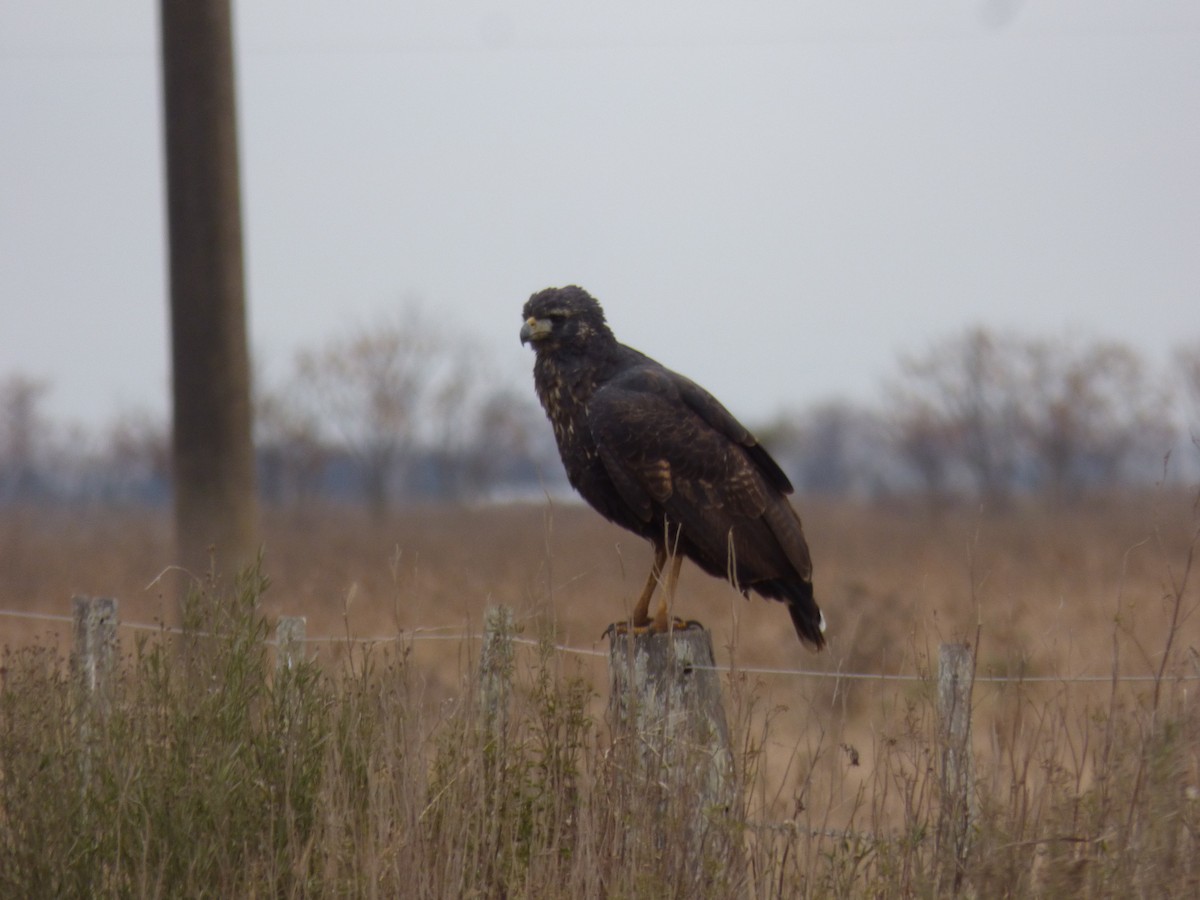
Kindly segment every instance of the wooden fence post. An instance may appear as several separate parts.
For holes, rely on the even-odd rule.
[[[974,656],[970,644],[942,644],[939,653],[937,700],[938,720],[938,743],[940,754],[940,808],[937,834],[941,889],[957,893],[962,887],[974,818],[973,759],[971,744],[971,701],[974,671]]]
[[[115,598],[76,596],[72,600],[74,646],[70,663],[79,698],[76,721],[81,745],[81,789],[86,791],[91,779],[94,726],[106,719],[109,713],[116,654],[117,602]]]
[[[512,608],[502,605],[488,608],[484,615],[484,639],[480,662],[480,705],[484,728],[498,744],[502,743],[507,731],[514,665],[513,637],[515,632]]]
[[[276,671],[291,670],[304,660],[304,649],[306,638],[306,617],[280,616],[277,622],[275,634],[276,652]]]
[[[282,701],[282,727],[285,734],[291,734],[298,720],[301,702],[297,668],[305,661],[306,618],[301,616],[280,616],[277,622],[275,632],[276,655],[275,684]]]
[[[706,869],[705,856],[736,854],[737,840],[729,829],[720,827],[739,804],[727,725],[709,631],[696,627],[660,634],[609,633],[611,689],[609,711],[618,757],[630,771],[625,772],[638,796],[651,798],[650,814],[657,822],[652,833],[656,841],[664,842],[667,831],[685,856],[684,870],[700,873]],[[661,827],[664,818],[671,824]]]
[[[509,755],[510,707],[513,690],[514,660],[514,620],[511,608],[504,606],[486,608],[484,616],[484,636],[479,666],[478,703],[476,726],[477,739],[481,742],[482,757],[476,798],[490,819],[508,806],[514,791]],[[484,859],[495,857],[499,849],[494,845],[499,829],[489,829],[483,838],[485,842]]]
[[[76,679],[93,707],[102,713],[106,710],[111,678],[113,673],[116,651],[117,605],[116,598],[76,596],[72,599],[74,645],[71,663]]]

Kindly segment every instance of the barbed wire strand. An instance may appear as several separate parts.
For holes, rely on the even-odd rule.
[[[0,616],[38,620],[62,622],[69,623],[73,622],[73,616],[42,613],[7,610],[0,610]]]
[[[909,673],[868,673],[738,665],[693,666],[721,673],[783,676],[804,678],[918,683],[932,681],[933,675]],[[402,630],[390,635],[305,637],[304,644],[384,644],[405,641],[482,641],[486,637],[483,633],[469,632],[440,633],[453,626],[436,626]],[[995,684],[1065,683],[1111,683],[1115,678],[1110,674],[1044,675],[1008,676],[976,674],[974,683]],[[559,653],[607,659],[610,654],[606,651],[538,640],[519,636],[511,636],[512,643],[534,647],[547,646]],[[221,635],[207,632],[189,631],[179,627],[161,624],[120,621],[118,627],[133,630],[214,638]],[[73,616],[0,609],[0,617],[6,617],[71,624]],[[1150,683],[1159,679],[1154,675],[1118,675],[1115,680],[1122,683]],[[1200,673],[1163,677],[1167,681],[1200,681]],[[266,638],[264,644],[277,646],[276,639]]]

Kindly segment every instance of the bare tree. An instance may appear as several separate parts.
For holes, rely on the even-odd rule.
[[[426,403],[423,418],[427,428],[422,437],[429,450],[429,457],[436,480],[434,491],[441,499],[466,500],[477,488],[470,478],[469,458],[478,436],[478,418],[490,380],[486,373],[486,366],[477,348],[463,337],[453,347],[444,347],[444,363],[433,376],[425,394]]]
[[[43,477],[39,470],[38,461],[45,449],[48,427],[40,407],[49,389],[48,382],[18,374],[12,374],[0,381],[0,500],[23,502],[35,499],[42,486]]]
[[[1161,458],[1174,438],[1168,421],[1166,396],[1147,379],[1141,359],[1127,346],[1116,342],[1082,343],[1065,339],[1030,341],[1026,346],[1028,388],[1022,392],[1023,419],[1030,450],[1039,467],[1041,485],[1054,499],[1075,500],[1089,489],[1112,487],[1135,476],[1128,468],[1138,450],[1145,448]]]
[[[255,439],[260,475],[260,489],[264,502],[276,507],[289,506],[306,507],[319,496],[325,471],[332,456],[332,449],[322,434],[321,422],[311,405],[299,401],[299,392],[286,386],[278,390],[259,390],[255,402]]]
[[[544,415],[530,392],[518,393],[503,386],[487,359],[472,342],[461,336],[453,346],[446,346],[442,364],[433,376],[427,394],[428,401],[423,417],[428,427],[420,437],[437,474],[436,493],[440,499],[464,501],[477,499],[498,482],[519,477],[521,465],[536,466],[535,456],[541,448],[534,436],[543,432]],[[559,464],[556,448],[552,457],[556,468]]]
[[[1184,393],[1190,406],[1190,422],[1193,436],[1200,436],[1200,338],[1191,343],[1179,346],[1175,352],[1175,367],[1182,379]]]
[[[500,388],[490,392],[475,411],[471,440],[464,459],[464,473],[470,494],[477,495],[506,480],[515,481],[524,475],[530,479],[547,470],[557,478],[562,471],[549,429],[544,428],[544,414],[532,396],[532,392],[517,392],[510,389]],[[528,466],[529,472],[519,472],[520,466]]]
[[[952,473],[957,453],[955,429],[951,422],[928,402],[915,399],[894,406],[897,411],[892,423],[895,447],[900,459],[912,469],[930,506],[935,508],[944,504],[951,494]]]
[[[1017,370],[1019,344],[1014,338],[998,335],[981,327],[937,343],[923,355],[904,358],[901,363],[901,386],[894,394],[892,405],[899,432],[913,438],[922,434],[926,443],[909,446],[909,458],[936,450],[944,439],[971,476],[979,496],[996,503],[1006,500],[1015,486],[1020,460],[1021,400]],[[947,468],[928,460],[923,464],[926,481],[942,479]]]
[[[842,400],[832,400],[784,417],[759,431],[759,437],[793,479],[797,489],[809,493],[837,496],[869,496],[880,491],[889,477],[890,449],[885,438],[884,425],[877,413]]]
[[[144,411],[123,412],[108,429],[104,452],[104,463],[103,496],[110,501],[148,500],[156,489],[169,483],[171,471],[171,443],[168,426],[159,418]]]
[[[1186,428],[1190,447],[1183,468],[1185,473],[1200,473],[1200,338],[1188,344],[1178,347],[1175,354],[1176,371],[1182,376],[1184,396],[1188,405],[1186,416]]]
[[[977,329],[935,345],[927,354],[904,361],[902,381],[894,393],[893,411],[898,450],[920,475],[928,491],[937,492],[954,483],[959,467],[969,474],[979,496],[1000,501],[1016,490],[1042,490],[1055,500],[1072,500],[1091,490],[1115,487],[1144,477],[1147,459],[1161,460],[1173,441],[1165,394],[1147,377],[1141,360],[1128,346],[1115,342],[1088,342],[1072,339],[1035,339]]]
[[[296,389],[310,399],[321,422],[335,433],[361,469],[364,498],[373,515],[380,517],[386,512],[395,489],[398,468],[416,441],[430,385],[435,382],[438,368],[445,361],[435,327],[423,317],[417,307],[410,305],[402,315],[384,317],[368,326],[330,340],[322,349],[298,353]]]

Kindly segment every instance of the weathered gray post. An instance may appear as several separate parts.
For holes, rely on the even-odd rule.
[[[276,671],[291,670],[304,660],[304,647],[306,639],[306,617],[281,616],[277,622],[275,635],[276,651]]]
[[[502,744],[507,731],[514,665],[513,637],[515,632],[512,608],[505,606],[497,606],[486,609],[484,617],[484,639],[480,663],[480,706],[484,728],[498,745]]]
[[[115,598],[76,596],[72,598],[74,646],[71,662],[73,672],[91,707],[102,713],[106,711],[116,652],[117,602]]]
[[[655,820],[651,833],[660,842],[669,831],[676,849],[687,855],[682,870],[701,873],[707,870],[705,855],[726,858],[737,849],[731,829],[721,827],[739,804],[728,729],[709,631],[696,626],[660,634],[609,633],[611,690],[609,710],[618,756],[630,770],[624,774],[639,797],[652,798],[648,809]]]
[[[286,733],[291,733],[298,718],[301,698],[296,676],[298,667],[305,661],[306,617],[280,616],[277,622],[275,633],[276,657],[275,684],[282,702],[281,710],[283,714],[282,727]]]
[[[510,707],[513,691],[514,659],[514,622],[512,610],[505,606],[489,607],[484,614],[484,637],[479,668],[477,728],[476,735],[481,745],[483,763],[478,772],[477,798],[485,813],[485,820],[495,820],[500,816],[514,790],[509,762]],[[500,828],[489,828],[481,835],[483,859],[490,860],[498,857]]]
[[[973,775],[973,757],[971,747],[971,700],[974,671],[974,657],[970,644],[944,644],[940,646],[938,676],[938,743],[940,750],[940,808],[937,835],[941,888],[957,893],[962,887],[974,816]]]
[[[93,736],[96,732],[94,726],[108,717],[116,655],[117,602],[115,598],[74,596],[72,602],[74,645],[70,663],[79,698],[76,721],[82,748],[80,759],[83,791],[90,782]]]

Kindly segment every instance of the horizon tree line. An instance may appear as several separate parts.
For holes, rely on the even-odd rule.
[[[977,327],[936,339],[920,352],[900,355],[875,405],[835,399],[780,413],[769,422],[749,423],[804,493],[870,498],[917,496],[934,505],[966,498],[999,505],[1026,495],[1066,503],[1117,490],[1200,477],[1200,339],[1180,347],[1164,371],[1154,372],[1132,348],[1118,341],[1032,336]],[[530,390],[505,383],[468,335],[441,335],[420,307],[411,305],[295,353],[288,373],[276,382],[255,378],[254,431],[260,498],[270,508],[300,507],[330,500],[358,504],[381,517],[401,502],[458,501],[567,491],[548,428]],[[97,434],[52,421],[43,413],[50,382],[21,373],[0,376],[0,505],[76,501],[144,504],[170,498],[169,424],[146,412],[126,412]]]

